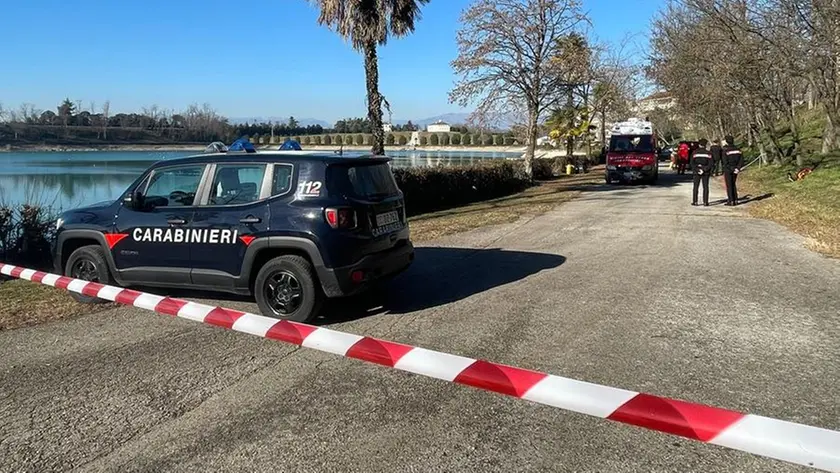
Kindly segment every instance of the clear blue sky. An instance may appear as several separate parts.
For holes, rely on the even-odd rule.
[[[28,0],[4,2],[0,19],[6,46],[0,64],[0,103],[12,108],[27,101],[42,109],[53,108],[64,96],[98,104],[111,99],[112,113],[133,111],[152,104],[178,110],[193,102],[211,104],[221,113],[229,117],[274,116],[328,119],[364,115],[364,74],[361,57],[332,32],[316,24],[316,11],[306,0],[281,0],[241,3],[217,0]],[[459,15],[470,0],[431,0],[413,36],[393,41],[380,51],[380,87],[392,105],[395,119],[418,119],[461,110],[447,101],[454,79],[449,63],[456,55],[455,37]],[[652,17],[661,2],[657,0],[584,0],[584,8],[590,13],[596,37],[613,42],[629,34],[638,34],[643,44]]]

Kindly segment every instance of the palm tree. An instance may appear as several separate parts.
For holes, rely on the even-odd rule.
[[[373,136],[372,147],[372,154],[384,154],[385,134],[383,129],[382,110],[383,103],[388,107],[387,102],[379,91],[379,81],[377,51],[378,45],[385,45],[390,36],[399,37],[406,36],[414,31],[416,22],[420,17],[420,6],[427,4],[430,0],[311,0],[320,10],[318,23],[326,26],[350,42],[353,48],[362,53],[364,57],[367,91],[368,118]]]

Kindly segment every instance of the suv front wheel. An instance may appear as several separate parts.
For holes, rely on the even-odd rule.
[[[254,293],[256,301],[263,315],[271,317],[299,322],[308,322],[317,316],[323,301],[324,296],[316,282],[312,266],[305,258],[294,255],[284,255],[272,259],[265,263],[259,271],[254,284]]]
[[[81,247],[72,252],[67,261],[64,271],[65,276],[86,281],[109,285],[113,284],[111,276],[103,250],[98,245],[90,245]],[[88,304],[93,303],[103,303],[108,301],[94,297],[88,296],[71,291],[70,294],[72,298],[79,302]]]

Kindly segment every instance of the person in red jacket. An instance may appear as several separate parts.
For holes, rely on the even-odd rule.
[[[677,156],[678,156],[677,163],[677,174],[684,174],[686,165],[688,163],[690,150],[688,143],[682,142],[679,146]]]

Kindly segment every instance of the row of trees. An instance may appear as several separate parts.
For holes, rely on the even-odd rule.
[[[463,106],[477,106],[472,120],[480,124],[497,123],[502,120],[515,122],[522,142],[527,144],[525,171],[530,175],[538,136],[543,131],[545,120],[553,136],[566,140],[568,153],[572,153],[577,137],[589,136],[592,119],[597,116],[603,124],[625,115],[640,82],[640,69],[630,59],[624,47],[607,47],[589,42],[585,29],[590,19],[582,10],[580,0],[495,0],[491,1],[474,1],[461,16],[462,26],[457,35],[458,55],[451,65],[459,79],[450,94],[450,100]],[[605,134],[603,126],[600,132],[602,142]]]
[[[160,139],[166,141],[204,142],[229,139],[235,134],[226,117],[220,115],[208,104],[194,104],[179,112],[160,108],[156,106],[146,107],[139,113],[118,113],[112,115],[110,102],[106,100],[99,109],[94,102],[86,109],[82,109],[82,102],[66,99],[56,107],[56,111],[37,109],[33,104],[21,104],[18,109],[6,109],[0,106],[0,140],[6,141],[27,140],[31,141],[48,140],[93,140],[112,141]]]
[[[30,104],[23,104],[18,109],[6,110],[0,103],[0,124],[6,124],[9,133],[13,135],[10,139],[27,139],[36,140],[48,138],[62,139],[92,138],[111,142],[138,138],[138,134],[116,133],[125,130],[138,130],[148,132],[146,136],[155,136],[169,140],[199,141],[218,140],[227,141],[242,136],[274,136],[278,137],[320,135],[327,133],[372,133],[370,121],[364,118],[348,118],[337,121],[333,128],[325,128],[320,125],[303,126],[292,115],[287,122],[247,123],[235,125],[229,124],[228,119],[216,113],[210,105],[191,105],[186,110],[178,112],[153,105],[142,109],[140,113],[110,113],[110,102],[105,101],[99,109],[95,103],[90,103],[87,108],[82,108],[83,102],[66,99],[53,110],[39,110]],[[418,127],[410,121],[405,124],[391,127],[394,132],[419,131]],[[468,129],[464,126],[452,126],[453,131],[467,133]]]
[[[821,152],[829,152],[840,147],[840,2],[834,0],[670,0],[653,24],[650,77],[669,91],[694,124],[704,132],[718,136],[726,134],[740,135],[757,148],[766,161],[783,162],[796,158],[801,166],[803,111],[811,110],[824,118]],[[792,140],[780,140],[783,135],[790,135]]]

